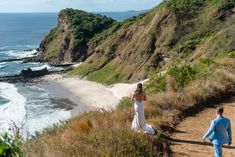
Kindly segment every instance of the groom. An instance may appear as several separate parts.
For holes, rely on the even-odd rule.
[[[232,141],[231,130],[231,125],[230,120],[223,117],[223,111],[225,110],[221,107],[222,108],[218,108],[216,112],[217,116],[217,118],[212,121],[209,129],[205,135],[203,136],[203,140],[207,139],[207,138],[213,143],[214,151],[214,156],[217,157],[222,157],[222,145],[228,143],[228,145],[231,145]]]

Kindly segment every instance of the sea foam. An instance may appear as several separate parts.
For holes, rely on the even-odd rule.
[[[23,58],[30,57],[34,57],[37,52],[36,50],[28,51],[19,51],[9,50],[11,51],[7,51],[3,52],[4,54],[10,57],[14,57],[18,59]]]
[[[43,64],[42,66],[34,67],[30,68],[33,70],[41,70],[45,68],[50,69],[52,69],[50,68],[52,67],[47,64]]]
[[[15,85],[7,83],[0,83],[0,96],[10,101],[0,106],[0,131],[3,132],[7,132],[10,127],[12,127],[12,125],[20,126],[24,123],[26,112],[25,108],[26,98],[20,94],[19,94],[17,89],[15,86]]]

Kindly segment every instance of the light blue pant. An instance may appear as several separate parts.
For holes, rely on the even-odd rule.
[[[222,144],[213,144],[214,150],[214,157],[222,157]]]

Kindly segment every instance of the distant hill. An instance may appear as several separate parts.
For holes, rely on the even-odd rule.
[[[226,55],[235,50],[235,30],[234,32],[235,22],[234,10],[235,0],[166,0],[156,7],[149,11],[123,21],[119,22],[107,17],[93,14],[71,9],[62,10],[59,15],[59,19],[57,28],[53,29],[42,42],[40,47],[41,55],[41,59],[54,62],[60,62],[83,61],[85,63],[70,73],[73,74],[79,74],[88,78],[88,79],[110,84],[110,83],[142,80],[146,78],[151,71],[160,70],[165,68],[177,61],[187,63],[194,62],[204,57],[215,58]]]

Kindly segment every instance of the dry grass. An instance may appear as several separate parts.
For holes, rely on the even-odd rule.
[[[143,134],[136,133],[131,130],[130,129],[131,122],[133,117],[133,110],[130,106],[120,111],[104,112],[94,111],[83,115],[77,118],[71,120],[65,125],[61,127],[56,127],[49,130],[44,133],[38,137],[29,141],[25,145],[25,157],[38,156],[50,157],[53,156],[61,157],[80,156],[129,156],[129,154],[133,154],[133,156],[156,156],[160,153],[163,148],[162,142],[157,137],[149,137]],[[152,144],[154,143],[158,143],[158,147]]]
[[[166,88],[167,92],[173,92],[173,93],[177,92],[178,86],[177,88],[177,83],[174,77],[173,77],[169,75],[166,77],[166,81],[167,85]]]

